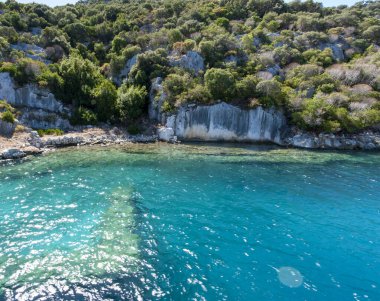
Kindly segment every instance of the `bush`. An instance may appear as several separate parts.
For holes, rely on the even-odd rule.
[[[70,120],[70,122],[74,125],[95,125],[98,123],[96,114],[92,111],[83,107],[79,107],[74,113]]]
[[[7,110],[6,111],[2,113],[1,118],[4,121],[9,123],[13,123],[15,122],[15,118],[13,113],[11,111]]]
[[[224,17],[219,17],[221,18],[216,19],[215,23],[219,26],[224,27],[222,28],[228,29],[229,25],[229,21],[228,19]]]
[[[76,55],[74,55],[61,61],[59,68],[59,73],[63,80],[62,93],[62,100],[68,103],[72,103],[75,107],[86,106],[91,106],[93,98],[92,90],[98,85],[102,78],[99,70],[96,65],[89,60]]]
[[[115,120],[116,107],[117,99],[117,91],[115,87],[109,80],[103,79],[92,91],[92,104],[95,108],[96,113],[99,121],[104,122],[111,120]]]
[[[263,80],[257,84],[256,89],[259,94],[261,97],[259,98],[260,102],[261,103],[265,106],[269,107],[273,106],[277,106],[277,107],[282,105],[284,101],[284,96],[282,92],[282,88],[281,83],[275,80]]]
[[[46,135],[51,135],[60,136],[64,134],[64,131],[60,129],[38,129],[37,131],[40,137],[42,137]]]
[[[132,124],[130,124],[127,128],[128,133],[132,135],[137,135],[141,133],[141,131],[138,125],[134,123]]]
[[[166,50],[158,49],[154,51],[148,51],[138,56],[136,65],[132,69],[130,72],[129,81],[135,85],[139,86],[150,86],[150,80],[158,76],[165,77],[168,72],[168,62]]]
[[[200,84],[196,84],[196,85],[180,95],[177,100],[176,102],[176,106],[178,106],[184,103],[188,103],[191,102],[205,104],[209,103],[212,99],[211,95],[207,88],[204,86]]]
[[[241,80],[236,83],[236,97],[240,98],[240,99],[244,100],[252,98],[256,95],[256,86],[258,82],[258,80],[255,76],[251,75],[248,75]]]
[[[143,112],[146,105],[146,101],[148,93],[144,86],[132,86],[128,87],[125,83],[119,89],[118,94],[117,105],[122,119],[130,121],[134,121],[135,120],[142,115]]]
[[[212,69],[207,70],[205,74],[205,84],[207,88],[210,92],[212,96],[215,100],[230,100],[233,95],[234,95],[235,91],[235,79],[232,73],[228,70],[215,68],[210,68]]]

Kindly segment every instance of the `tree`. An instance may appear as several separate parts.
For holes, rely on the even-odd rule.
[[[271,11],[278,12],[283,12],[285,7],[284,1],[282,0],[250,0],[247,5],[248,9],[255,12],[261,17],[262,17],[267,13]]]
[[[168,62],[166,50],[158,49],[154,51],[147,51],[144,53],[139,55],[136,63],[130,72],[129,80],[135,85],[144,85],[149,87],[151,79],[158,76],[163,77],[167,74],[168,70]]]
[[[236,87],[236,94],[240,99],[244,100],[252,98],[256,95],[256,86],[258,82],[258,80],[255,76],[251,75],[248,75],[241,80],[237,82]]]
[[[128,87],[125,83],[119,88],[118,92],[117,105],[122,119],[129,122],[132,122],[142,115],[144,108],[146,105],[146,101],[148,93],[144,86],[132,86]]]
[[[69,39],[68,35],[66,33],[59,29],[54,27],[47,27],[42,30],[42,31],[40,39],[42,45],[45,47],[57,45],[61,46],[63,50],[67,53],[68,53],[70,48]]]
[[[74,104],[76,106],[89,106],[93,105],[91,101],[92,99],[92,91],[101,80],[101,75],[99,69],[89,60],[76,55],[73,55],[61,61],[59,68],[59,73],[63,80],[63,101]]]
[[[215,23],[219,26],[224,27],[222,28],[228,29],[229,25],[229,21],[228,19],[224,17],[219,17],[221,18],[216,19]]]
[[[375,43],[380,43],[380,25],[375,25],[370,27],[362,33],[367,38],[374,42]]]
[[[95,107],[95,111],[97,115],[99,121],[105,122],[112,119],[114,120],[115,118],[117,99],[117,91],[114,85],[108,80],[104,79],[93,89],[92,94],[93,99],[92,102]]]
[[[219,99],[224,100],[230,100],[233,95],[235,91],[235,79],[233,75],[230,71],[223,69],[216,68],[212,68],[207,70],[205,74],[205,84],[207,88],[210,92],[212,96],[215,100]]]
[[[260,102],[264,105],[269,107],[272,106],[280,106],[283,102],[282,88],[281,84],[277,81],[272,79],[273,80],[264,80],[258,83],[256,87],[257,92],[261,95]]]

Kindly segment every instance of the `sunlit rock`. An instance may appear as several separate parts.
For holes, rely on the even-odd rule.
[[[169,57],[169,61],[170,65],[180,67],[189,70],[193,71],[196,76],[200,71],[204,71],[205,66],[204,65],[204,60],[202,56],[197,52],[193,51],[188,51],[186,54],[178,56],[177,55],[173,55]]]
[[[166,128],[173,127],[174,133],[179,139],[188,140],[219,141],[263,141],[282,144],[282,136],[286,131],[286,121],[284,115],[280,112],[272,109],[266,110],[260,107],[249,110],[244,110],[223,102],[218,104],[207,106],[182,106],[174,117],[168,118],[169,123],[175,124],[171,126],[167,123]]]

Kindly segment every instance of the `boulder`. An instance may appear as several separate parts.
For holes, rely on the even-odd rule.
[[[167,142],[174,140],[174,132],[173,128],[164,127],[160,127],[159,129],[158,127],[157,133],[159,140]]]
[[[11,148],[13,149],[5,149],[0,155],[1,158],[4,159],[17,159],[25,157],[27,154],[19,149]]]
[[[175,66],[180,67],[184,69],[192,71],[196,76],[200,73],[198,72],[204,71],[205,67],[204,64],[204,60],[202,56],[197,52],[193,51],[189,51],[185,54],[180,56],[174,54],[174,55],[169,56],[169,62],[171,66]]]
[[[9,137],[11,137],[13,134],[16,127],[16,123],[11,123],[4,121],[0,119],[0,136]]]

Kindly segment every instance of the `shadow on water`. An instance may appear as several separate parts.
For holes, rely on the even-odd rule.
[[[140,257],[140,239],[138,235],[138,226],[141,222],[138,217],[143,214],[142,207],[138,205],[139,201],[139,194],[131,188],[116,187],[106,199],[109,203],[108,208],[103,212],[99,221],[92,229],[91,239],[88,243],[72,249],[68,246],[63,245],[57,249],[49,249],[47,245],[43,253],[32,256],[28,255],[19,256],[12,259],[6,258],[8,254],[0,253],[0,263],[9,266],[4,270],[0,269],[0,295],[0,300],[100,300],[116,298],[120,300],[142,299],[145,294],[149,294],[146,284],[141,276],[141,270],[143,263]]]

